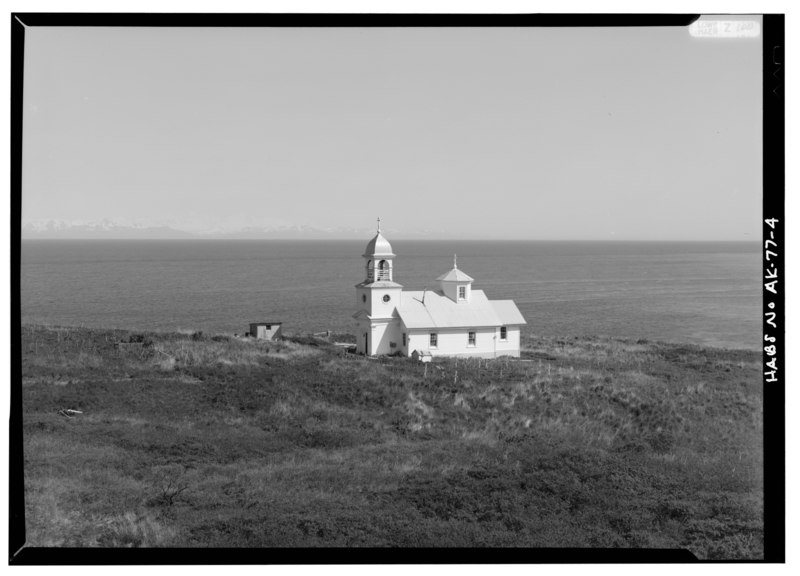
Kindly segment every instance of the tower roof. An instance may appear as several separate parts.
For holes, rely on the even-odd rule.
[[[454,282],[471,282],[475,280],[458,269],[457,268],[457,255],[454,255],[453,269],[437,278],[437,281]]]
[[[457,255],[454,255],[454,260],[453,269],[437,278],[436,281],[455,282],[472,282],[475,280],[469,276],[461,271],[457,269]]]
[[[392,247],[386,238],[379,232],[370,241],[367,245],[363,257],[375,257],[384,256],[393,257],[396,255],[392,253]]]
[[[472,282],[475,280],[466,274],[462,271],[454,267],[453,269],[444,274],[440,276],[435,280],[439,281],[462,282]]]
[[[381,233],[380,222],[380,218],[378,218],[378,222],[377,233],[375,237],[371,239],[367,245],[363,257],[394,257],[395,255],[392,251],[391,245]]]

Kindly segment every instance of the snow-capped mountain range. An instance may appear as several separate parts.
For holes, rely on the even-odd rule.
[[[95,221],[35,220],[22,222],[21,234],[22,238],[73,238],[77,239],[102,238],[152,238],[156,239],[177,238],[189,238],[192,234],[164,225],[156,225],[132,221],[124,223],[107,219],[103,219]]]
[[[27,239],[229,239],[362,239],[374,233],[374,228],[320,227],[301,225],[269,224],[265,225],[240,225],[225,223],[210,225],[194,222],[123,220],[113,220],[106,218],[92,221],[47,219],[22,221],[21,238]],[[398,230],[387,229],[386,233],[396,237],[417,238],[435,238],[446,237],[443,233],[420,229]]]

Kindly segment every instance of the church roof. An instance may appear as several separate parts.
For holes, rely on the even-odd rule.
[[[454,268],[444,274],[440,276],[435,280],[440,281],[444,281],[467,282],[472,282],[475,280],[466,274],[462,271],[454,267]]]
[[[393,257],[396,255],[392,253],[392,248],[390,244],[382,234],[379,231],[374,238],[367,244],[363,257],[378,257],[382,256]]]
[[[391,320],[396,317],[393,311],[389,316],[370,315],[369,313],[362,309],[352,315],[352,318],[358,319],[379,320],[385,320],[383,321]]]
[[[440,291],[428,290],[424,291],[403,291],[396,311],[408,329],[491,327],[526,323],[512,301],[490,301],[482,290],[472,290],[469,302],[455,302]],[[494,306],[498,302],[502,304],[498,307]]]
[[[519,325],[526,324],[526,322],[513,300],[492,300],[490,302],[500,320],[500,325]]]
[[[363,287],[368,286],[372,288],[402,288],[404,285],[391,281],[382,280],[371,282],[369,280],[365,280],[354,286],[356,287]]]

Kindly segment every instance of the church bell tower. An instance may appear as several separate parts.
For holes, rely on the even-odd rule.
[[[381,233],[380,222],[380,217],[377,220],[377,234],[368,244],[362,257],[366,260],[366,277],[365,282],[369,283],[380,282],[392,282],[392,273],[393,259],[396,255],[392,251],[391,245]]]
[[[368,243],[362,256],[365,262],[365,279],[355,286],[357,311],[354,315],[359,324],[357,349],[359,353],[373,354],[382,353],[379,335],[383,335],[395,318],[395,309],[399,302],[403,286],[393,281],[393,260],[396,256],[392,251],[391,245],[381,233],[380,217],[378,218],[377,233]]]

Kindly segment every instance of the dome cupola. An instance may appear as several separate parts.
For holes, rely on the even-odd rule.
[[[454,262],[451,270],[437,278],[440,283],[442,292],[449,298],[458,303],[465,303],[469,302],[471,293],[471,285],[474,279],[457,268],[457,258],[454,254]]]
[[[392,247],[386,238],[382,235],[380,225],[380,218],[378,218],[378,225],[376,237],[373,237],[367,245],[363,256],[366,258],[376,258],[387,257],[392,258],[396,256],[392,251]]]
[[[392,260],[396,256],[392,251],[392,247],[386,238],[382,235],[380,225],[380,218],[378,218],[377,233],[367,245],[363,256],[366,260],[366,282],[393,282],[392,265]]]

